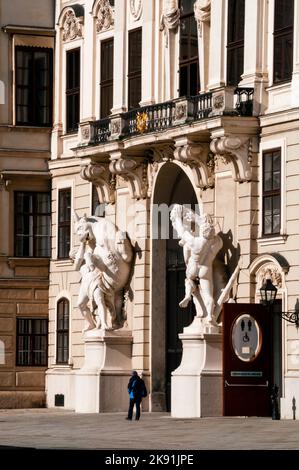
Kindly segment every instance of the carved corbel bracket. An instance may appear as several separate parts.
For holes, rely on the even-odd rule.
[[[90,164],[82,167],[80,175],[82,179],[92,182],[96,186],[100,203],[108,203],[115,204],[115,175],[110,173],[108,164]]]
[[[250,138],[241,136],[221,136],[213,139],[210,145],[212,151],[216,157],[222,159],[226,163],[232,163],[233,168],[234,180],[241,183],[242,182],[251,181],[252,177],[252,141]]]
[[[205,143],[193,143],[189,142],[184,145],[177,145],[174,152],[174,156],[175,160],[179,161],[184,164],[188,165],[191,169],[194,175],[195,183],[198,188],[203,189],[212,188],[214,185],[214,179],[213,162],[210,161],[210,152],[209,145]]]
[[[118,159],[114,159],[110,162],[109,169],[112,174],[120,176],[127,182],[131,197],[134,199],[142,199],[147,197],[148,182],[147,173],[147,162],[139,163],[133,159],[127,158],[120,158]]]

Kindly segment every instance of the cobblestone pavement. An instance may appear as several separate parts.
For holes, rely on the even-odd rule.
[[[32,447],[38,449],[130,449],[215,450],[219,449],[236,450],[257,450],[261,449],[274,450],[299,450],[299,421],[287,420],[274,421],[269,418],[227,418],[175,419],[166,413],[143,413],[139,421],[125,421],[125,413],[79,414],[63,410],[33,409],[31,410],[0,410],[0,446]]]

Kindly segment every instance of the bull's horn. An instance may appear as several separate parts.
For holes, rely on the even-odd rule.
[[[73,210],[73,216],[74,222],[78,222],[80,219],[80,218],[76,212],[77,211]]]

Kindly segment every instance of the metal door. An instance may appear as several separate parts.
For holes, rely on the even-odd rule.
[[[270,393],[273,381],[272,373],[273,369],[272,353],[271,349],[272,325],[271,316],[269,310],[261,304],[224,304],[223,314],[223,416],[271,416],[271,406]]]
[[[179,301],[185,296],[185,274],[186,268],[183,256],[183,250],[178,244],[177,240],[167,240],[167,265],[166,269],[167,283],[167,311],[166,334],[166,405],[167,411],[170,411],[171,395],[171,373],[180,365],[182,356],[182,343],[178,336],[178,334],[183,332],[183,328],[192,322],[194,315],[194,306],[192,301],[187,308],[182,310],[179,306]]]

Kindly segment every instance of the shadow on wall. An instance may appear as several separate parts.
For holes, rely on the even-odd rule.
[[[3,104],[5,104],[5,87],[4,83],[0,80],[0,105]]]
[[[4,365],[5,363],[5,347],[4,342],[0,340],[0,366],[1,364]]]
[[[236,267],[239,261],[240,257],[240,247],[239,242],[236,247],[233,243],[233,237],[232,232],[230,229],[227,233],[219,232],[218,235],[222,238],[223,244],[223,248],[219,251],[218,256],[225,265],[228,272],[228,277],[232,274]]]
[[[293,420],[296,420],[296,399],[293,395],[292,404]]]

